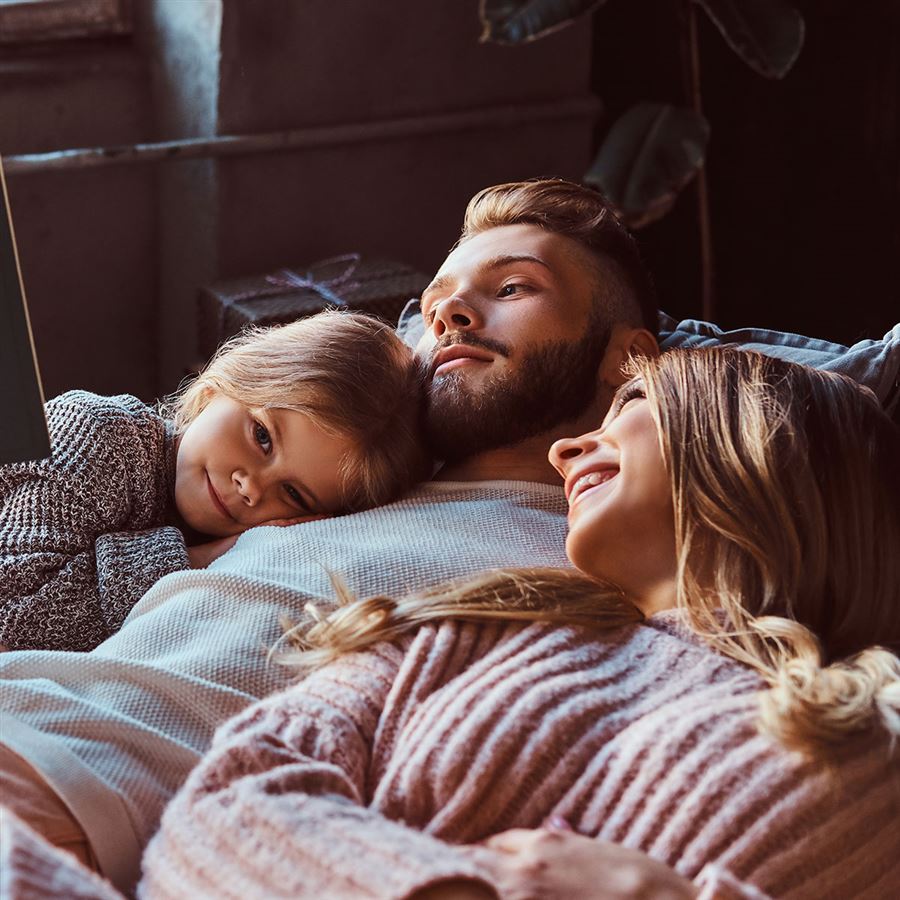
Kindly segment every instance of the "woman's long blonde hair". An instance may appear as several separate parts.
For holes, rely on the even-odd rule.
[[[656,360],[635,359],[631,374],[643,381],[671,479],[676,531],[677,601],[691,627],[718,651],[755,669],[770,687],[760,697],[760,727],[788,747],[818,754],[854,733],[879,726],[896,738],[900,730],[900,532],[900,434],[871,393],[845,377],[745,351],[722,347],[668,352]],[[292,660],[302,667],[316,666],[344,652],[397,636],[422,622],[438,618],[540,620],[607,628],[640,620],[640,613],[614,589],[577,572],[549,569],[499,571],[442,586],[396,601],[385,598],[356,601],[339,585],[339,610],[290,635],[300,651]]]

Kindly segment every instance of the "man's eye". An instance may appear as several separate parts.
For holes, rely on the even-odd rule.
[[[254,421],[253,426],[253,432],[254,438],[261,448],[267,453],[271,450],[272,441],[268,431],[259,421]]]

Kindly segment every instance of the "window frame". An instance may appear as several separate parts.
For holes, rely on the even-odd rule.
[[[132,17],[131,0],[10,0],[0,3],[0,45],[22,44],[34,42],[128,34],[132,32]]]

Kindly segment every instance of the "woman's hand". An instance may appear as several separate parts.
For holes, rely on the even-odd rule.
[[[238,535],[232,535],[186,548],[192,569],[204,568],[231,548],[237,540]]]
[[[483,845],[495,852],[479,856],[479,863],[488,866],[503,900],[601,900],[689,900],[698,894],[695,886],[668,867],[639,851],[556,828],[531,830],[514,829],[489,838]]]
[[[459,879],[455,879],[437,883],[425,888],[416,891],[410,895],[409,900],[497,900],[497,895],[493,890],[474,881]]]
[[[266,521],[255,527],[272,526],[285,527],[297,524],[329,518],[327,514],[316,514],[313,515],[274,519]]]
[[[205,568],[212,562],[233,547],[239,535],[232,535],[187,548],[191,569]],[[261,523],[259,525],[284,527],[329,517],[325,515],[312,515],[299,517],[275,519]]]

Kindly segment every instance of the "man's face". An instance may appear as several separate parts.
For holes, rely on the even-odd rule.
[[[609,334],[595,314],[596,271],[589,256],[576,242],[533,225],[513,225],[487,230],[454,249],[421,298],[426,331],[416,347],[416,355],[427,371],[426,433],[436,457],[456,461],[489,449],[511,445],[576,417],[595,399],[598,369]]]

